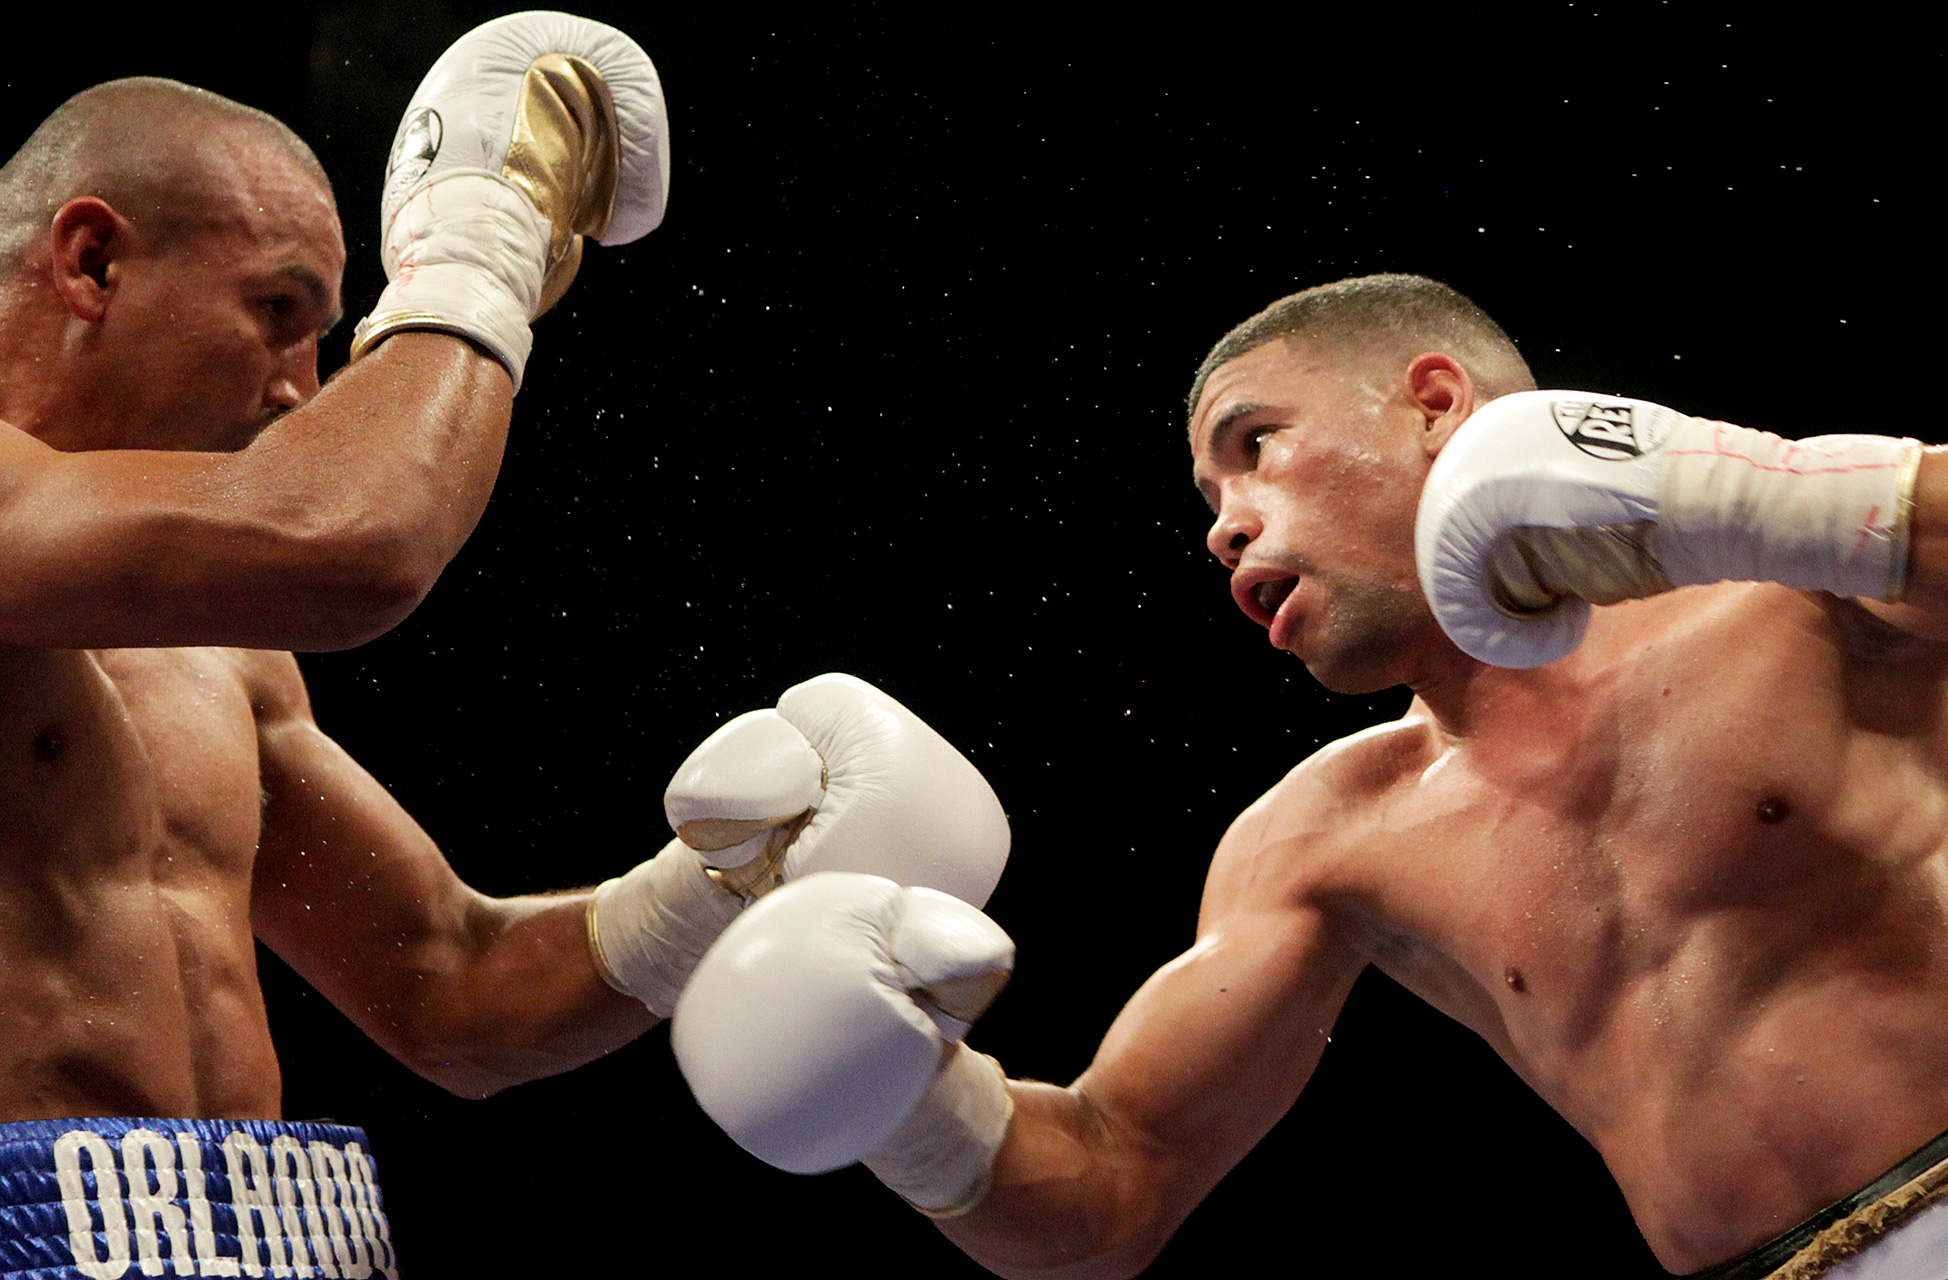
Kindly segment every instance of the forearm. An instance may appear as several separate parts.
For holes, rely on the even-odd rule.
[[[183,496],[189,519],[178,527],[179,556],[164,560],[189,580],[154,584],[172,605],[163,617],[189,607],[202,611],[194,629],[249,630],[224,642],[252,647],[314,649],[355,645],[389,629],[414,609],[475,528],[498,474],[511,414],[512,392],[505,370],[463,340],[431,332],[398,334],[341,374],[310,403],[278,420],[247,449],[225,458]]]
[[[1005,1276],[1043,1280],[1112,1280],[1141,1273],[1221,1179],[1289,1107],[1316,1068],[1332,1024],[1364,961],[1337,942],[1329,921],[1315,912],[1240,912],[1221,925],[1207,919],[1199,943],[1151,977],[1119,1016],[1089,1069],[1067,1090],[1013,1082],[1014,1116],[993,1163],[989,1191],[967,1215],[940,1223],[944,1232],[973,1256]],[[1221,853],[1214,880],[1240,874]]]
[[[613,991],[598,974],[589,952],[586,917],[588,893],[502,899],[479,898],[468,907],[459,940],[451,944],[447,962],[429,973],[410,1021],[411,1038],[390,1046],[411,1068],[463,1097],[484,1097],[513,1085],[566,1071],[604,1055],[640,1035],[660,1020],[639,1002]]]
[[[10,559],[0,580],[0,639],[17,644],[67,648],[226,646],[255,649],[312,650],[350,647],[393,627],[417,605],[478,521],[500,464],[512,402],[506,372],[463,340],[440,334],[406,333],[391,339],[236,453],[108,450],[63,455],[27,440],[9,441],[12,487],[4,505]]]
[[[511,421],[513,390],[506,370],[465,339],[433,332],[406,332],[395,336],[343,371],[313,401],[283,417],[237,458],[266,489],[265,507],[280,499],[307,511],[295,532],[326,532],[353,549],[373,548],[414,584],[428,587],[475,529],[496,481]]]
[[[1869,605],[1878,615],[1914,633],[1938,640],[1948,640],[1948,449],[1930,447],[1923,455],[1914,486],[1905,588],[1900,602],[1889,605]]]
[[[1142,1189],[1150,1183],[1133,1175],[1128,1138],[1077,1089],[1011,1080],[1009,1087],[1015,1109],[1006,1140],[997,1154],[988,1191],[975,1208],[960,1217],[939,1219],[940,1230],[967,1254],[997,1274],[1019,1280],[1105,1280],[1136,1275],[1153,1259],[1168,1233],[1150,1228],[1157,1216]]]

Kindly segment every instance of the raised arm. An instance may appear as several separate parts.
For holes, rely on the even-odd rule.
[[[1924,450],[1917,472],[1913,494],[1906,578],[1902,599],[1895,603],[1861,602],[1886,621],[1923,638],[1948,642],[1948,451],[1937,447]]]
[[[1912,440],[1876,435],[1826,435],[1800,440],[1686,415],[1648,402],[1569,391],[1517,392],[1474,408],[1448,357],[1430,353],[1411,362],[1406,375],[1443,441],[1427,475],[1417,520],[1416,549],[1420,578],[1440,624],[1457,646],[1482,662],[1525,668],[1556,661],[1580,645],[1592,604],[1615,603],[1684,586],[1729,581],[1765,581],[1850,599],[1918,635],[1948,639],[1948,492],[1942,455]]]
[[[223,645],[259,648],[333,649],[354,645],[386,630],[412,610],[474,528],[497,474],[513,395],[507,372],[463,340],[440,333],[400,334],[345,372],[310,403],[283,416],[239,453],[114,450],[63,453],[12,427],[0,426],[0,643],[62,648]]]
[[[412,609],[476,525],[499,467],[511,407],[532,344],[528,325],[569,286],[585,235],[618,245],[650,231],[662,218],[669,152],[660,85],[645,52],[615,29],[564,14],[532,12],[494,20],[463,37],[435,65],[409,105],[388,166],[381,221],[388,288],[354,334],[355,364],[316,397],[316,338],[335,313],[343,250],[327,188],[262,122],[208,143],[177,177],[215,170],[196,230],[171,241],[162,216],[133,221],[99,196],[87,174],[35,242],[21,280],[0,290],[0,402],[18,427],[0,426],[0,643],[69,648],[210,644],[279,649],[343,648],[387,629]],[[277,410],[290,410],[243,444]]]

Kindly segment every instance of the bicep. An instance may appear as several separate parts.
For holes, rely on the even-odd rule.
[[[371,776],[311,722],[308,712],[296,703],[267,713],[259,729],[265,813],[253,883],[252,920],[259,938],[387,1051],[431,1081],[470,1097],[585,1063],[639,1034],[654,1021],[642,1005],[606,986],[589,958],[586,893],[490,898],[464,884],[434,841]],[[289,690],[297,681],[290,655],[276,655],[290,675]]]
[[[1163,1218],[1179,1222],[1289,1109],[1317,1066],[1330,1032],[1365,961],[1341,941],[1330,918],[1316,908],[1281,906],[1275,909],[1234,912],[1206,928],[1192,948],[1165,967],[1142,987],[1111,1028],[1096,1059],[1075,1085],[1104,1120],[1122,1130],[1124,1146],[1144,1151]]]
[[[377,1040],[397,1052],[414,1019],[413,1004],[434,977],[453,968],[485,900],[462,883],[436,844],[373,777],[301,712],[270,716],[259,732],[265,819],[253,879],[252,920],[261,940]]]
[[[91,449],[63,452],[0,422],[0,643],[66,648],[224,646],[274,650],[345,648],[383,633],[413,609],[475,527],[497,475],[511,408],[512,385],[500,364],[453,335],[412,331],[391,337],[312,399],[266,426],[247,447],[234,451]]]

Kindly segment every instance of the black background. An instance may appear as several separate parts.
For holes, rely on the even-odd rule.
[[[951,8],[588,4],[651,51],[671,102],[675,169],[667,224],[635,247],[593,251],[563,308],[542,321],[500,486],[477,534],[411,620],[360,650],[305,659],[320,720],[420,818],[472,884],[495,894],[569,887],[614,875],[664,842],[659,795],[672,768],[717,722],[825,669],[854,671],[910,704],[982,766],[1012,815],[1016,851],[989,909],[1018,939],[1019,973],[974,1039],[1020,1076],[1071,1079],[1135,985],[1189,942],[1204,863],[1228,820],[1314,747],[1404,708],[1406,697],[1330,698],[1235,611],[1201,543],[1206,516],[1189,483],[1181,401],[1199,357],[1229,326],[1286,291],[1346,275],[1405,269],[1446,279],[1502,320],[1547,384],[1625,393],[1792,434],[1850,428],[1939,438],[1933,420],[1937,215],[1924,189],[1937,165],[1934,35],[1872,16],[1791,24],[1681,4],[1364,8],[1372,17],[1206,6],[1147,21]],[[743,1156],[693,1106],[659,1032],[589,1068],[478,1103],[450,1099],[381,1056],[318,997],[266,962],[291,1114],[360,1122],[371,1132],[408,1275],[767,1274],[804,1264],[949,1277],[981,1273],[858,1170],[793,1179]],[[1434,1275],[1481,1264],[1503,1278],[1661,1276],[1595,1154],[1468,1034],[1369,975],[1301,1104],[1193,1217],[1150,1274]],[[275,112],[311,141],[337,182],[352,258],[345,295],[354,316],[377,295],[376,190],[398,112],[440,49],[501,6],[406,0],[233,9],[207,4],[117,16],[50,10],[54,33],[19,42],[4,77],[8,150],[67,93],[118,74],[169,74]]]

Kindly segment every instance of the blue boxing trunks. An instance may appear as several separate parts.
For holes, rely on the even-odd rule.
[[[109,1280],[127,1275],[327,1277],[333,1280],[397,1276],[390,1235],[362,1131],[327,1123],[92,1118],[0,1124],[0,1278],[7,1280]]]

